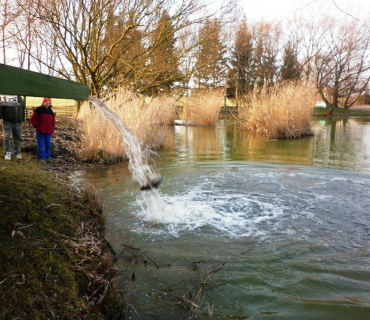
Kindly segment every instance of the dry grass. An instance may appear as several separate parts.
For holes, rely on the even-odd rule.
[[[313,109],[317,100],[317,93],[314,87],[310,84],[306,82],[285,82],[270,88],[255,89],[243,102],[239,108],[239,118],[241,127],[259,136],[270,138],[296,138],[312,134],[311,126],[313,113]]]
[[[175,116],[175,101],[169,97],[145,98],[134,93],[122,89],[118,92],[104,100],[104,103],[114,112],[119,116],[133,134],[137,136],[140,142],[152,148],[159,148],[166,145],[167,141],[168,124],[173,124]],[[125,151],[123,142],[120,134],[106,118],[105,116],[98,111],[91,105],[85,103],[81,108],[78,117],[80,121],[80,129],[82,132],[82,146],[78,153],[79,157],[84,161],[103,162],[113,162],[125,158]]]
[[[222,105],[224,96],[222,90],[207,90],[203,91],[194,93],[189,97],[186,100],[183,108],[179,115],[180,119],[186,122],[203,126],[215,126],[217,122],[218,118]]]

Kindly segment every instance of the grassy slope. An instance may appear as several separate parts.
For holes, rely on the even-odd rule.
[[[52,98],[52,105],[57,107],[61,106],[76,106],[76,100],[70,99],[62,99]],[[27,96],[26,101],[28,107],[33,107],[40,106],[42,102],[43,98],[41,97],[28,97]]]
[[[343,117],[357,117],[370,116],[370,112],[369,111],[361,110],[349,110],[343,109],[337,108],[339,109],[335,109],[332,115],[332,117],[340,118]],[[328,110],[325,108],[315,108],[314,111],[314,116],[317,117],[328,116]]]
[[[116,292],[108,290],[102,304],[96,303],[108,286],[108,280],[97,282],[95,280],[102,277],[109,277],[110,267],[103,263],[102,256],[91,254],[92,250],[84,250],[82,238],[90,235],[90,239],[97,239],[90,233],[95,229],[97,235],[103,220],[98,205],[91,205],[85,196],[72,191],[66,180],[57,180],[53,173],[43,170],[48,165],[42,165],[30,155],[25,155],[23,161],[5,161],[0,148],[0,311],[0,319],[9,319],[18,318],[39,319],[53,318],[53,314],[60,319],[79,319],[83,318],[102,319],[106,318],[113,319],[119,314],[116,310],[110,315],[112,307],[115,310],[119,303],[119,298]],[[89,234],[82,231],[84,224],[89,226]],[[101,241],[99,251],[104,251]],[[94,304],[95,308],[90,307]]]

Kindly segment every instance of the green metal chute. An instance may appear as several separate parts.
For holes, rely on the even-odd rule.
[[[2,64],[0,64],[0,94],[10,95],[57,98],[81,100],[87,100],[89,96],[89,87],[85,84],[67,80],[39,73],[18,68]]]

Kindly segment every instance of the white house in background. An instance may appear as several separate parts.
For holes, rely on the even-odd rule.
[[[326,105],[324,101],[320,101],[315,103],[315,107],[322,108],[326,108]],[[338,102],[338,106],[340,109],[341,105],[341,103],[339,100]]]
[[[320,101],[315,103],[315,107],[321,108],[325,108],[326,106],[325,102],[324,101]]]

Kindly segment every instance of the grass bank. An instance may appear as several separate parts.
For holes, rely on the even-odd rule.
[[[57,159],[55,164],[43,164],[32,154],[23,151],[24,161],[5,161],[3,157],[3,149],[0,148],[0,299],[0,319],[120,319],[122,312],[122,304],[120,296],[114,284],[116,270],[112,267],[113,255],[103,237],[104,221],[100,203],[93,190],[74,186],[60,167],[64,164]]]
[[[338,118],[359,117],[369,117],[370,115],[370,111],[362,110],[355,110],[341,109],[339,108],[335,109],[331,115],[329,115],[329,111],[325,108],[315,108],[313,113],[314,117],[327,117]]]

